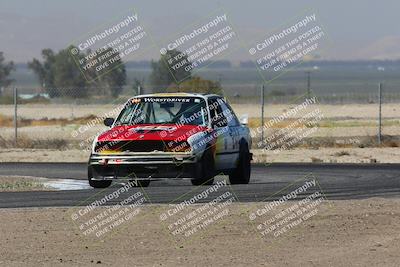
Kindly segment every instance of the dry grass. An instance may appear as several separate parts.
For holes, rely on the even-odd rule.
[[[389,140],[388,141],[384,141],[383,144],[384,147],[398,147],[400,146],[400,142],[399,141]]]
[[[39,149],[55,149],[64,150],[70,147],[71,147],[72,144],[68,143],[68,141],[64,139],[53,139],[39,140],[41,139],[35,140],[30,138],[24,135],[19,135],[17,145],[15,145],[15,143],[14,139],[10,139],[0,136],[0,147],[3,148],[23,148],[34,149],[32,148]]]
[[[376,136],[366,136],[344,137],[309,137],[302,139],[298,142],[296,142],[289,148],[304,148],[308,149],[331,148],[361,148],[384,147],[400,147],[400,136],[394,136],[386,135],[382,137],[382,142],[379,146]],[[253,138],[253,148],[260,148],[264,147],[269,143],[262,145],[264,146],[259,146],[260,138]],[[270,143],[276,142],[281,136],[271,139]],[[290,142],[294,138],[288,138],[286,142]]]
[[[377,137],[365,136],[363,137],[339,138],[335,137],[315,137],[302,139],[298,142],[294,142],[288,149],[297,148],[314,149],[325,148],[361,148],[384,147],[400,147],[400,136],[383,136],[383,141],[380,146],[377,142]],[[33,139],[24,134],[19,134],[17,146],[16,147],[13,138],[7,138],[0,135],[0,148],[17,148],[40,149],[55,149],[64,150],[76,148],[80,149],[80,140],[73,140],[61,138]],[[257,149],[265,147],[268,143],[263,145],[259,144],[261,138],[253,138],[253,149]],[[288,138],[285,143],[290,142],[294,138]],[[277,141],[279,137],[271,141],[271,143]],[[282,146],[274,147],[275,150]],[[357,143],[353,141],[357,139]]]
[[[94,120],[98,118],[94,115],[87,115],[89,116],[75,118],[71,119],[63,118],[54,119],[56,118],[48,119],[47,117],[39,119],[32,119],[18,118],[18,126],[20,127],[33,126],[46,126],[57,125],[64,126],[70,124],[75,124],[82,125]],[[13,127],[14,125],[13,117],[5,116],[1,114],[0,115],[0,127]]]
[[[351,120],[344,119],[338,120],[327,119],[325,120],[321,120],[320,122],[313,124],[313,126],[323,128],[328,128],[349,127],[373,127],[377,125],[377,121],[365,119]],[[278,123],[274,123],[273,126],[275,128],[283,128],[287,127],[299,119],[294,118],[292,119],[286,119]],[[254,117],[249,118],[248,126],[251,128],[256,128],[261,126],[261,119]],[[386,119],[382,122],[382,126],[400,126],[400,120],[396,119]],[[304,123],[300,124],[300,123],[291,128],[310,127],[308,124]],[[271,118],[265,118],[263,123],[267,123]]]
[[[298,128],[309,127],[309,125],[304,123],[297,123],[295,122],[299,120],[297,119],[286,119],[280,122],[272,124],[274,128],[286,128],[284,127]],[[249,118],[248,125],[251,128],[256,128],[261,126],[261,119],[259,118]],[[268,122],[271,118],[265,118],[264,123],[264,124]],[[292,124],[296,123],[295,124],[295,125]]]
[[[324,147],[344,148],[385,147],[400,147],[400,135],[395,135],[391,136],[387,135],[383,136],[383,141],[381,145],[378,144],[376,136],[346,136],[341,137],[335,136],[312,136],[312,135],[292,144],[291,148],[307,148],[316,149]],[[22,148],[66,149],[73,147],[79,147],[77,143],[82,140],[75,140],[65,139],[64,135],[61,136],[53,135],[52,130],[46,131],[46,135],[39,138],[33,138],[29,131],[25,131],[26,136],[20,134],[17,147]],[[94,115],[88,115],[86,116],[69,119],[65,117],[55,118],[43,118],[39,119],[21,118],[18,121],[18,127],[56,126],[83,125],[98,118]],[[336,129],[335,127],[345,130],[348,129],[358,129],[357,127],[370,125],[372,121],[364,120],[347,120],[343,121],[323,120],[316,126],[328,129]],[[275,124],[273,129],[267,129],[266,137],[286,127],[294,129],[308,126],[306,123],[296,125],[296,119],[288,119]],[[0,134],[0,147],[7,148],[14,148],[15,146],[13,139],[4,134],[2,138]],[[0,114],[0,127],[13,127],[13,117]],[[260,118],[249,118],[249,127],[253,129],[260,125]],[[253,148],[262,148],[258,144],[260,140],[259,136],[253,139]],[[387,121],[386,123],[400,124],[400,121]],[[287,143],[294,138],[287,138]],[[269,141],[276,142],[278,138]],[[50,117],[54,114],[45,114]],[[327,135],[332,130],[328,130]],[[358,134],[363,132],[356,131]],[[396,132],[391,134],[397,134]]]

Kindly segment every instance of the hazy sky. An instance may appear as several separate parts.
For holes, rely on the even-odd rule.
[[[400,29],[399,25],[400,1],[345,0],[325,1],[307,1],[303,0],[289,1],[244,1],[234,0],[218,1],[204,0],[200,1],[152,0],[139,1],[125,0],[121,1],[77,0],[60,1],[54,0],[0,0],[0,51],[4,52],[7,59],[17,62],[24,62],[40,55],[40,51],[44,48],[51,48],[57,50],[65,47],[81,36],[97,28],[102,24],[109,21],[128,9],[133,7],[137,10],[139,17],[146,27],[146,31],[152,35],[155,40],[159,41],[179,32],[186,26],[220,8],[224,9],[235,26],[242,40],[249,43],[265,38],[269,32],[284,24],[289,20],[302,14],[309,8],[315,13],[322,23],[326,32],[330,36],[331,45],[321,52],[322,57],[328,59],[343,59],[400,58]],[[236,61],[248,59],[248,53],[238,53],[231,54],[229,59]],[[158,51],[154,49],[137,59],[159,58]]]

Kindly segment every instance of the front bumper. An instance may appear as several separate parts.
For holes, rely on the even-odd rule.
[[[89,161],[89,176],[94,180],[136,179],[148,179],[177,178],[189,178],[194,177],[196,168],[195,167],[197,161],[196,157],[190,154],[171,154],[167,153],[163,154],[157,154],[148,153],[144,154],[137,154],[133,155],[119,154],[106,155],[96,154],[91,154]]]

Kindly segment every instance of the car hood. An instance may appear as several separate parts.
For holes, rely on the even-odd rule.
[[[100,142],[108,141],[137,140],[162,140],[167,141],[174,140],[185,141],[191,136],[199,132],[207,131],[208,128],[204,126],[192,125],[186,125],[164,124],[163,125],[157,124],[143,124],[139,125],[131,125],[129,126],[125,125],[117,126],[99,135],[98,140]]]

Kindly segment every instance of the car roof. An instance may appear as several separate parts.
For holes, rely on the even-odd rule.
[[[180,92],[177,92],[173,93],[159,93],[140,95],[134,96],[133,98],[153,97],[200,97],[206,99],[213,97],[218,97],[222,98],[222,96],[214,94],[210,94],[192,93]]]

